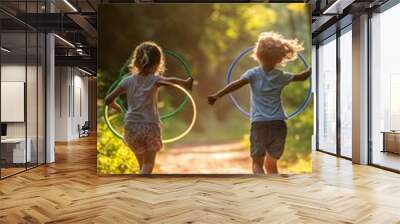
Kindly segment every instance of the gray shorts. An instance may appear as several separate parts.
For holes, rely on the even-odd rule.
[[[273,158],[277,160],[281,157],[284,151],[285,141],[287,133],[287,129],[286,122],[282,120],[275,121],[253,122],[251,126],[251,133],[250,137],[251,149],[251,157],[263,157],[267,154]]]

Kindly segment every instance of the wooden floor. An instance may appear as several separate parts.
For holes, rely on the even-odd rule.
[[[184,177],[158,176],[154,178],[127,176],[97,177],[96,172],[96,147],[94,138],[87,138],[83,141],[57,147],[57,162],[51,165],[43,166],[4,180],[0,181],[0,223],[175,223],[326,223],[400,223],[400,175],[371,167],[353,165],[348,161],[320,153],[314,154],[314,173],[309,175],[294,175],[287,178],[278,176],[226,176],[216,177],[196,176]]]
[[[373,163],[379,165],[393,169],[398,170],[400,170],[400,155],[398,154],[393,153],[389,152],[382,152],[378,150],[375,150],[373,153]]]
[[[14,168],[15,167],[7,168],[9,167],[5,168],[3,168],[5,167],[1,168],[1,176],[2,178],[5,177],[21,172],[25,171],[26,170],[25,167],[21,168],[20,167]]]

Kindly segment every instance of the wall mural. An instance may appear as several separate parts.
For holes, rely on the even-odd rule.
[[[311,137],[313,129],[313,115],[309,65],[311,61],[311,16],[308,4],[269,4],[261,3],[229,4],[213,3],[209,4],[176,4],[100,5],[98,15],[98,121],[97,166],[98,174],[225,174],[260,173],[298,173],[311,172]]]

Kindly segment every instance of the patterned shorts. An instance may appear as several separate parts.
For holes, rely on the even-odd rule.
[[[129,123],[125,125],[124,132],[124,140],[125,144],[129,146],[134,152],[138,154],[142,154],[145,152],[157,152],[162,148],[162,144],[160,132],[160,128],[158,124],[148,123]]]

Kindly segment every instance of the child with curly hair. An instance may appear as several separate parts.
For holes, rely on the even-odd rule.
[[[249,69],[242,75],[240,79],[229,84],[215,94],[208,96],[208,102],[212,105],[221,97],[238,89],[245,85],[250,84],[251,90],[251,132],[250,136],[252,164],[252,169],[254,174],[274,173],[278,173],[277,162],[283,154],[287,132],[286,119],[281,100],[282,89],[292,81],[305,81],[311,74],[311,69],[306,70],[298,74],[293,74],[277,69],[278,66],[297,59],[298,53],[304,49],[297,39],[292,40],[286,39],[280,34],[272,32],[265,32],[260,34],[253,53],[252,57],[258,62],[259,66]]]
[[[128,109],[124,119],[124,141],[136,155],[140,166],[140,174],[151,174],[155,164],[156,154],[162,147],[162,142],[160,132],[160,127],[159,114],[157,106],[159,87],[165,85],[178,84],[188,89],[192,89],[193,79],[189,78],[185,80],[177,78],[161,76],[165,70],[165,60],[161,49],[156,43],[147,41],[142,43],[136,47],[133,54],[133,58],[129,65],[130,75],[121,81],[118,87],[113,90],[105,99],[105,104],[121,112],[121,108],[115,103],[115,99],[121,94],[126,93]]]

